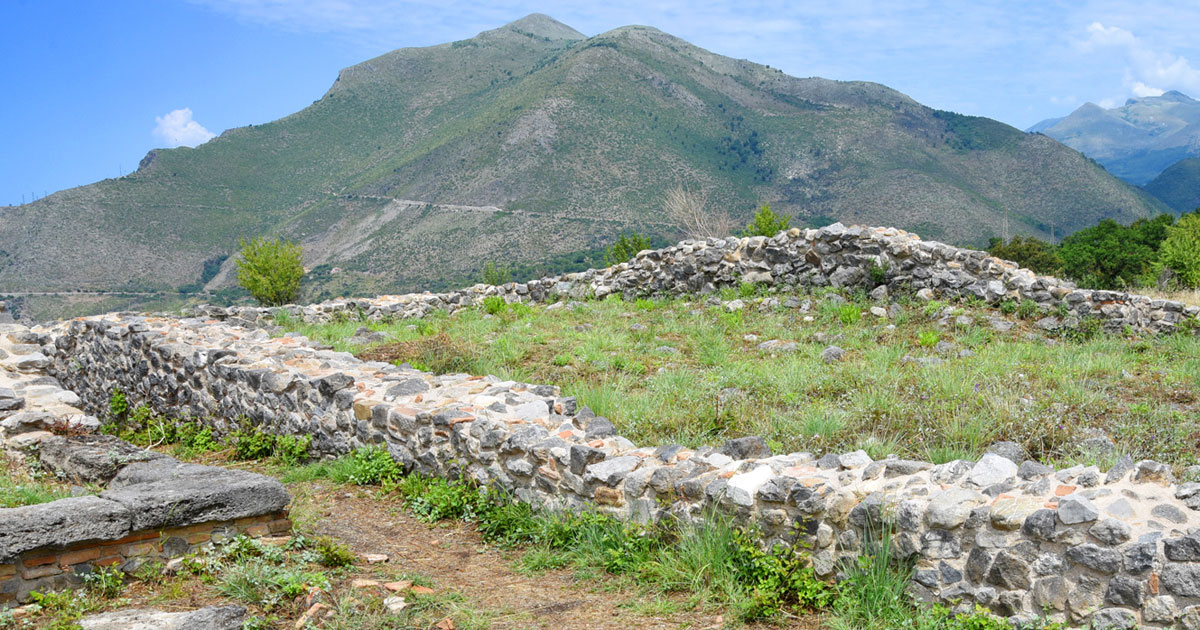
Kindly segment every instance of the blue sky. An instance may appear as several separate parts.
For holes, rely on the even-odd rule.
[[[130,172],[150,148],[198,143],[228,128],[269,121],[301,109],[324,94],[339,69],[399,47],[428,45],[466,38],[534,12],[546,13],[590,36],[626,24],[649,24],[718,53],[767,64],[793,75],[881,82],[933,107],[992,117],[1023,129],[1044,118],[1064,115],[1087,100],[1114,107],[1129,97],[1176,89],[1200,98],[1200,4],[1194,0],[1132,3],[1108,0],[954,1],[742,1],[616,0],[577,2],[382,0],[4,0],[0,5],[0,74],[9,88],[0,103],[0,204],[12,204],[51,192]]]

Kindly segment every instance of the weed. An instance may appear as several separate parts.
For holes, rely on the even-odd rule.
[[[100,597],[111,599],[117,597],[123,591],[125,584],[125,574],[115,567],[95,568],[90,572],[82,576],[83,583],[88,591]]]
[[[368,447],[356,450],[348,456],[348,465],[341,474],[345,477],[334,481],[348,482],[357,485],[378,485],[398,478],[403,471],[386,449],[377,447]]]
[[[507,309],[507,305],[503,298],[499,296],[486,296],[482,302],[482,307],[485,313],[492,315],[498,315],[502,313]]]
[[[845,325],[851,325],[860,321],[862,314],[858,306],[854,304],[845,304],[838,307],[837,316],[839,321]]]
[[[1031,319],[1038,314],[1039,309],[1037,303],[1030,299],[1023,299],[1017,307],[1016,313],[1019,318],[1028,320]]]
[[[328,537],[320,537],[314,543],[314,549],[317,554],[317,561],[324,566],[334,568],[342,567],[352,565],[355,559],[354,553],[347,548]]]
[[[1018,309],[1018,302],[1011,299],[1004,299],[999,306],[999,310],[1006,315],[1011,315],[1016,313]]]

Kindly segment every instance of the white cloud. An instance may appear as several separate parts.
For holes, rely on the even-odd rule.
[[[1099,22],[1093,22],[1087,27],[1088,39],[1083,42],[1082,49],[1087,52],[1105,48],[1117,49],[1123,55],[1125,66],[1125,87],[1130,94],[1138,97],[1157,96],[1172,89],[1194,94],[1200,94],[1200,70],[1192,67],[1186,58],[1151,46],[1128,30],[1115,26],[1106,26]]]
[[[169,147],[187,146],[193,147],[212,139],[216,135],[193,119],[193,112],[188,107],[171,111],[163,116],[156,117],[156,126],[153,131],[154,135],[167,143]]]

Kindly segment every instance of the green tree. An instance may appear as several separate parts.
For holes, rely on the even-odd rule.
[[[300,245],[278,239],[267,239],[263,237],[257,237],[249,241],[240,239],[241,257],[237,262],[237,277],[240,285],[244,288],[260,303],[267,306],[276,306],[294,302],[297,296],[301,281],[305,274],[302,262],[302,251]]]
[[[1095,226],[1078,231],[1063,240],[1059,250],[1065,273],[1083,286],[1104,289],[1120,289],[1148,283],[1158,257],[1158,249],[1166,234],[1166,228],[1174,222],[1173,216],[1164,214],[1152,219],[1140,219],[1125,227],[1110,219],[1104,219]]]
[[[763,204],[751,223],[746,226],[742,233],[742,237],[757,236],[763,236],[772,237],[789,228],[790,217],[777,215],[770,208],[769,204]]]
[[[994,256],[1017,263],[1022,267],[1047,275],[1061,275],[1063,262],[1059,255],[1057,248],[1054,244],[1032,237],[1025,237],[1018,235],[1005,242],[999,238],[993,238],[987,251]]]
[[[1166,235],[1159,249],[1159,263],[1164,267],[1171,269],[1179,283],[1186,288],[1200,288],[1200,208],[1194,212],[1183,215],[1175,224],[1165,228]]]
[[[498,266],[494,261],[488,261],[482,270],[480,280],[483,284],[497,286],[506,284],[512,281],[512,271],[507,267]]]
[[[606,266],[612,266],[630,260],[640,251],[651,248],[649,240],[644,236],[634,232],[628,236],[624,235],[620,235],[618,241],[606,249],[604,259]]]

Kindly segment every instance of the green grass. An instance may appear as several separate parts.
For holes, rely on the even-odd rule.
[[[71,496],[69,486],[36,470],[32,470],[11,461],[0,466],[0,508],[11,508],[46,503]]]
[[[1200,427],[1200,337],[1179,335],[1143,339],[1099,334],[1086,339],[1050,338],[1021,319],[1009,333],[992,332],[985,318],[1003,316],[1000,311],[962,304],[906,304],[903,313],[890,320],[853,317],[870,305],[861,295],[851,295],[849,304],[838,304],[816,291],[811,322],[803,321],[805,314],[781,308],[760,313],[755,300],[734,314],[685,299],[625,302],[615,297],[548,312],[543,306],[498,309],[493,315],[475,308],[450,316],[440,313],[418,321],[309,325],[285,320],[285,327],[342,350],[361,351],[345,342],[362,325],[392,334],[399,342],[387,349],[392,359],[437,372],[465,372],[554,385],[614,422],[621,434],[640,444],[678,443],[694,447],[746,435],[763,435],[776,450],[826,452],[865,448],[875,457],[890,453],[936,461],[977,456],[995,440],[1017,440],[1043,461],[1063,463],[1081,461],[1070,445],[1087,427],[1107,430],[1125,454],[1183,465],[1196,462]],[[937,342],[949,342],[956,350],[939,366],[922,366],[901,359],[936,356]],[[768,338],[799,342],[796,352],[769,355],[756,347]],[[935,320],[946,307],[973,320],[971,325],[939,327]],[[826,365],[818,355],[831,342],[848,351],[844,361]],[[960,349],[971,349],[976,355],[957,359]]]

